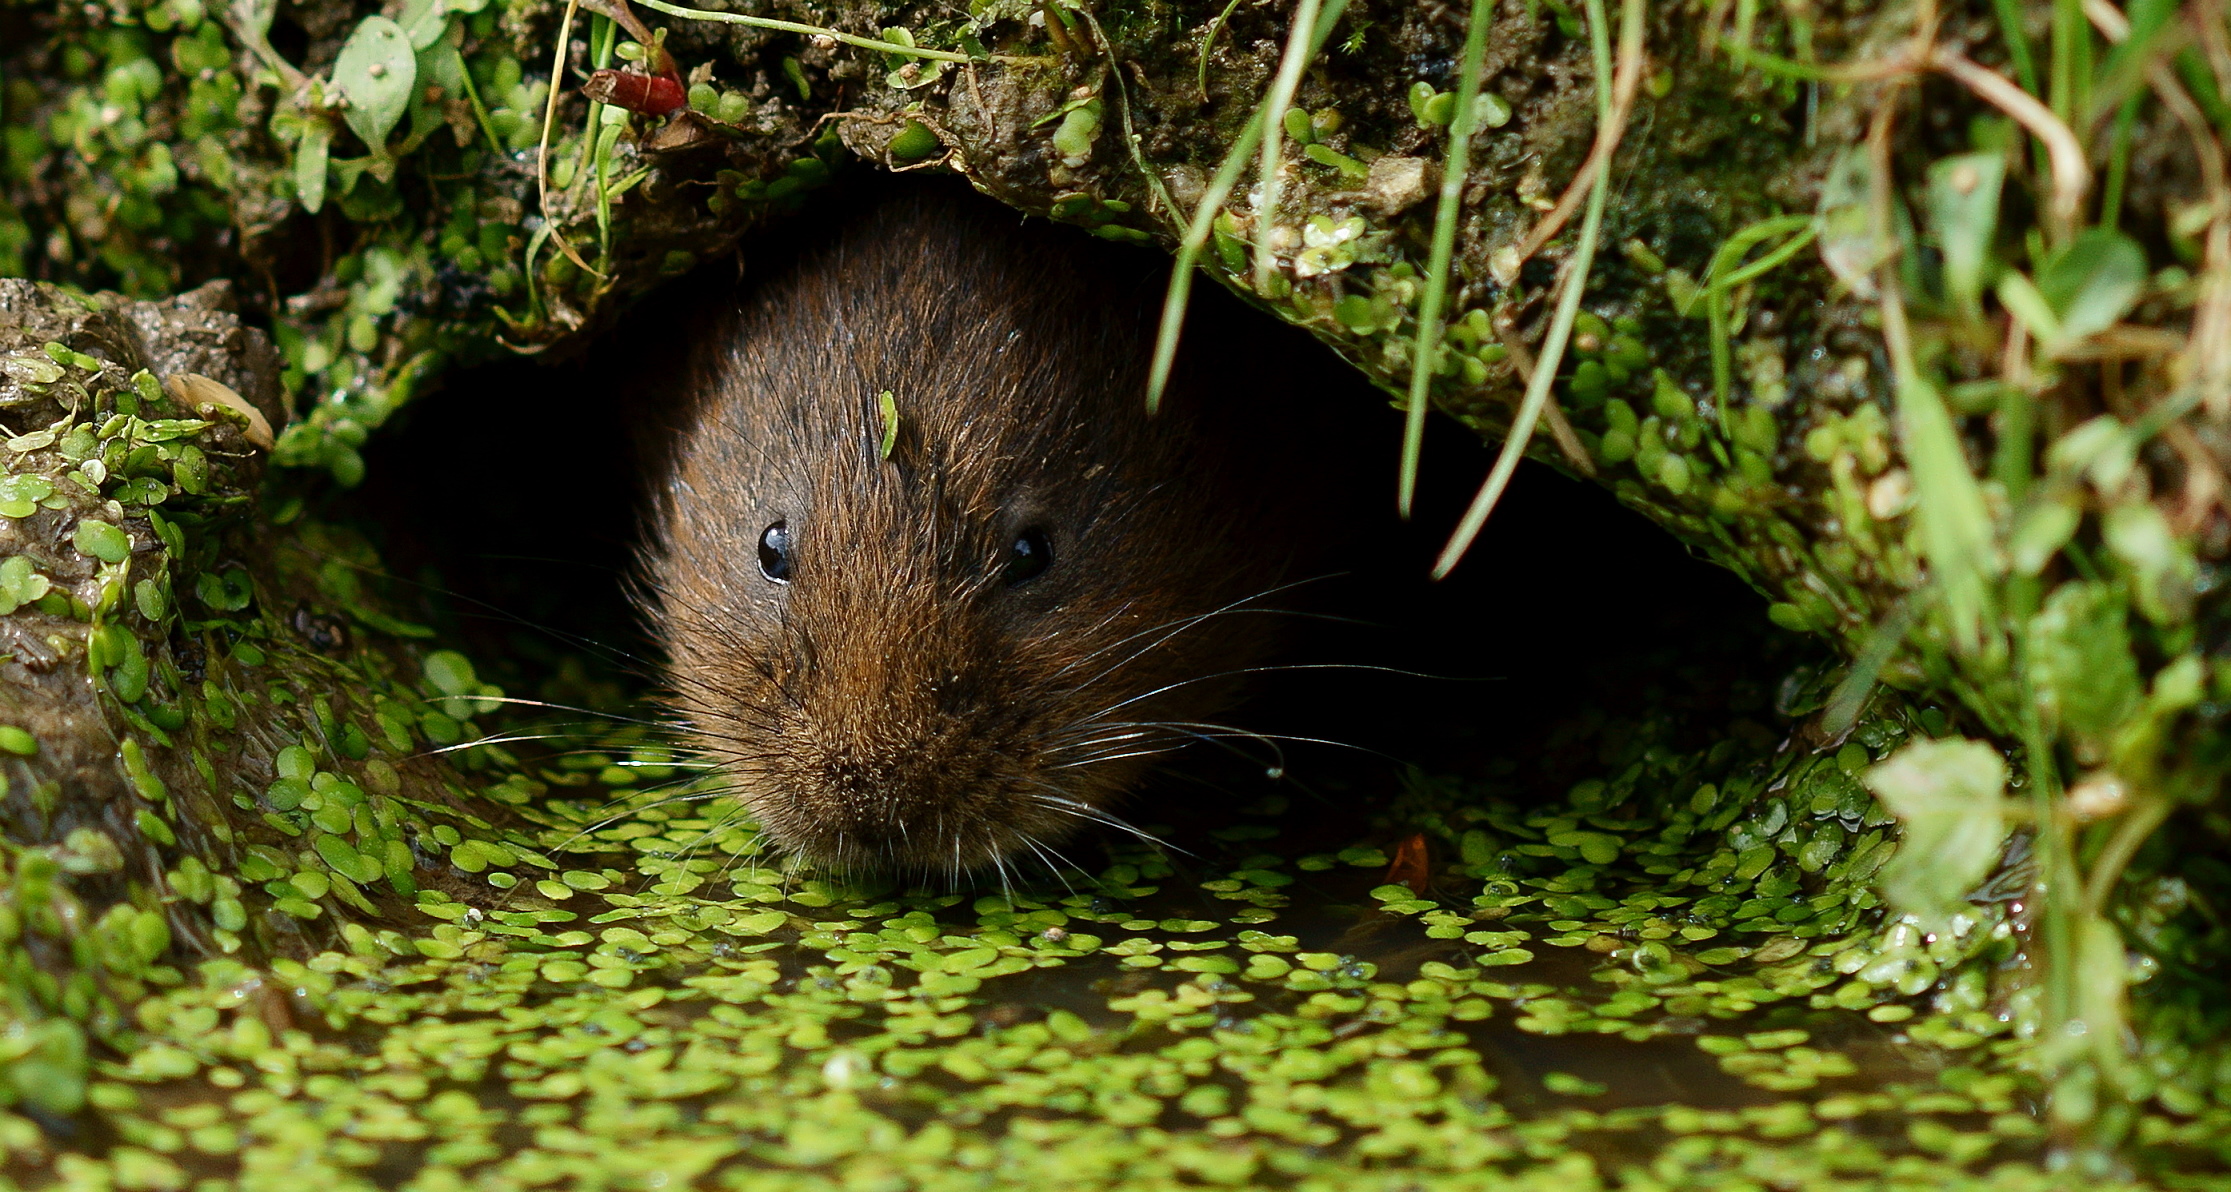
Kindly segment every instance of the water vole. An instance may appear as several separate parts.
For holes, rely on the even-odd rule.
[[[1194,327],[1165,407],[1150,419],[1142,401],[1162,281],[1151,256],[1017,217],[963,191],[899,186],[798,231],[772,265],[760,258],[702,331],[671,410],[655,420],[651,512],[644,553],[645,611],[666,650],[673,705],[695,742],[779,845],[823,864],[951,879],[1011,857],[1037,855],[1111,811],[1155,756],[1221,729],[1208,724],[1275,641],[1281,588],[1320,572],[1344,496],[1296,456],[1309,410],[1285,389],[1295,373],[1274,360],[1236,359],[1224,329]]]

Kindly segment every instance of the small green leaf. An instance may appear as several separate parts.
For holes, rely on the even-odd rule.
[[[52,585],[47,577],[38,573],[29,557],[17,555],[0,562],[0,613],[13,612],[17,608],[38,600],[47,595]]]
[[[1379,327],[1379,314],[1369,298],[1358,294],[1349,294],[1338,300],[1334,307],[1334,318],[1350,330],[1360,334],[1369,334]]]
[[[313,215],[321,210],[326,194],[332,128],[324,119],[313,119],[306,126],[295,153],[293,175],[298,202],[304,211]]]
[[[49,341],[42,344],[42,351],[56,364],[96,372],[100,371],[99,362],[72,349],[66,345],[55,341]]]
[[[479,685],[472,663],[463,655],[455,651],[444,650],[429,653],[421,664],[427,681],[445,695],[458,696],[476,693]]]
[[[2021,511],[2014,521],[2008,537],[2007,549],[2012,568],[2017,575],[2037,576],[2072,537],[2079,525],[2083,506],[2074,493],[2057,493]]]
[[[2102,536],[2111,551],[2131,570],[2136,606],[2154,623],[2167,625],[2184,619],[2191,611],[2198,574],[2197,561],[2188,542],[2181,538],[2165,517],[2150,501],[2128,501],[2109,508],[2102,516]]]
[[[1871,299],[1878,292],[1874,272],[1895,248],[1875,233],[1871,204],[1873,169],[1864,147],[1853,147],[1839,154],[1823,181],[1814,219],[1819,255],[1837,279],[1861,299]]]
[[[1360,161],[1319,144],[1312,143],[1305,146],[1303,152],[1308,159],[1319,164],[1335,168],[1350,180],[1359,182],[1368,179],[1370,168]]]
[[[2115,589],[2098,582],[2068,582],[2055,590],[2029,624],[2024,658],[2039,708],[2049,727],[2058,724],[2075,735],[2079,752],[2098,753],[2107,737],[2136,709],[2142,693],[2138,665],[2132,651],[2124,600]]]
[[[435,45],[447,31],[449,6],[442,0],[407,0],[398,16],[398,21],[413,51],[423,51]]]
[[[2079,234],[2038,273],[2037,288],[2059,317],[2061,343],[2077,341],[2113,325],[2136,303],[2149,275],[2144,251],[2130,238],[2110,228],[2091,228]]]
[[[1990,261],[2005,167],[2002,153],[1975,153],[1945,158],[1930,166],[1928,191],[1930,221],[1941,251],[1946,292],[1961,312],[1975,318],[1981,314],[1980,299]]]
[[[333,68],[333,85],[348,101],[343,113],[350,126],[377,154],[384,154],[386,138],[407,109],[416,81],[416,62],[411,42],[401,26],[384,17],[372,16],[361,21],[343,46]]]
[[[919,121],[909,121],[886,147],[891,160],[904,163],[922,160],[936,152],[940,144],[935,134]]]
[[[73,536],[74,545],[80,553],[111,564],[123,562],[130,554],[131,542],[125,531],[110,523],[94,519],[87,519],[80,522]]]
[[[1553,1071],[1542,1075],[1542,1083],[1545,1089],[1553,1093],[1568,1096],[1598,1096],[1607,1091],[1609,1086],[1603,1083],[1592,1081],[1565,1072]]]
[[[895,393],[890,390],[882,390],[878,396],[882,429],[879,451],[880,458],[887,460],[891,457],[897,443],[900,427],[900,417],[895,401]]]
[[[1407,93],[1409,106],[1417,122],[1421,124],[1429,123],[1426,116],[1426,106],[1435,97],[1436,92],[1430,83],[1421,80],[1413,83]]]
[[[1915,741],[1864,773],[1865,783],[1905,828],[1904,840],[1883,874],[1883,890],[1898,908],[1924,916],[1954,911],[1997,861],[2007,832],[2005,788],[2008,771],[2003,757],[1987,743],[1957,739]]]
[[[1078,159],[1090,157],[1102,123],[1103,106],[1097,97],[1088,102],[1070,110],[1065,114],[1053,137],[1054,149],[1065,158]]]
[[[2046,345],[2058,343],[2063,335],[2061,321],[2049,302],[2028,277],[2018,272],[2010,271],[2001,276],[1996,286],[1997,296],[2009,312],[2023,324],[2033,338]]]
[[[62,378],[64,373],[60,365],[52,360],[41,356],[25,353],[0,357],[0,375],[22,384],[49,384]]]

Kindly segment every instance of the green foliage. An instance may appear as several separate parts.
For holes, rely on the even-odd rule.
[[[348,124],[378,158],[386,156],[388,134],[402,118],[411,100],[417,77],[413,43],[400,26],[383,17],[367,17],[352,31],[333,66],[333,87],[344,101],[343,114]],[[422,11],[438,11],[439,4],[420,5]]]
[[[1940,921],[1963,904],[1966,896],[1997,864],[2007,831],[2008,807],[2005,792],[2008,773],[2005,761],[1989,744],[1963,739],[1911,743],[1867,773],[1866,784],[1901,823],[1904,834],[1896,856],[1882,874],[1883,889],[1895,905],[1930,922]]]
[[[583,9],[591,65],[648,70],[667,31],[716,21],[765,40],[766,89],[725,59],[687,93],[718,151],[649,152],[654,122],[549,89],[555,4],[440,0],[336,8],[301,62],[273,49],[274,3],[127,0],[53,10],[52,50],[9,50],[0,145],[0,268],[144,297],[225,275],[262,292],[300,412],[273,457],[355,484],[370,435],[446,370],[502,349],[564,342],[658,279],[724,250],[738,229],[828,180],[845,135],[898,164],[954,159],[1015,201],[1121,241],[1181,235],[1173,312],[1199,264],[1339,346],[1378,381],[1489,430],[1569,420],[1555,455],[1767,592],[1776,624],[1822,636],[1859,658],[1834,715],[1855,722],[1875,681],[1958,701],[1964,732],[2009,748],[2032,841],[2035,993],[2006,994],[2025,1031],[2087,1043],[2029,1052],[2071,1137],[2159,1094],[2169,1055],[2178,983],[2222,956],[2178,900],[2207,885],[2206,848],[2168,849],[2156,830],[2215,822],[2226,766],[2218,717],[2231,681],[2208,652],[2223,564],[2204,478],[2222,470],[2218,299],[2228,201],[2206,176],[2228,115],[2211,57],[2221,14],[2166,5],[1996,4],[1997,37],[1964,16],[1956,51],[2010,75],[1990,94],[1863,12],[1738,3],[1658,17],[1633,139],[1589,192],[1590,214],[1542,259],[1569,269],[1552,294],[1511,255],[1606,117],[1608,16],[1591,5],[1503,6],[1493,37],[1588,39],[1592,77],[1502,56],[1508,88],[1475,77],[1449,23],[1406,32],[1381,8],[1354,19],[1348,65],[1313,71],[1342,7],[1275,29],[1294,48],[1280,103],[1229,90],[1273,65],[1225,26],[1279,15],[1218,5],[1103,34],[1080,7],[989,4],[959,15],[804,8],[819,24],[648,3],[670,23],[639,41]],[[0,561],[3,614],[99,622],[278,624],[245,566],[143,570],[150,554],[179,560],[224,478],[196,430],[118,401],[100,416],[8,427],[0,517],[47,517],[86,490],[126,511],[77,519],[62,542],[93,576],[75,587],[20,554]],[[308,924],[349,917],[370,885],[415,892],[418,848],[468,874],[515,874],[497,834],[448,822],[405,840],[391,804],[337,757],[463,744],[502,697],[458,654],[415,658],[310,771],[241,793],[235,808],[292,843],[190,885],[225,940],[273,913]],[[1943,864],[1890,871],[1903,900],[1945,911],[2014,815],[1969,750],[1969,780],[1907,774],[1908,854]],[[224,691],[190,706],[139,634],[89,633],[90,677],[161,733],[259,715]],[[61,344],[0,357],[0,383],[153,399]],[[1725,875],[1766,882],[1776,854],[1851,847],[1858,820],[1796,840],[1745,837]],[[1526,842],[1590,864],[1631,855],[1632,837],[1577,820]],[[1178,105],[1139,88],[1104,54],[1172,56],[1201,89]],[[173,833],[164,778],[133,738],[119,753],[154,838]],[[431,634],[322,572],[320,585],[372,631],[415,640]],[[1882,985],[1963,1004],[1983,995],[1909,956]],[[1502,193],[1447,165],[1465,155],[1545,163]],[[1002,120],[987,142],[950,121],[959,87],[986,88]],[[1792,1080],[1824,1063],[1748,1042],[1727,1055]],[[2179,959],[2132,996],[2117,940]],[[1241,175],[1291,142],[1303,160],[1249,200]],[[140,965],[127,920],[89,917],[117,965]],[[242,635],[219,666],[254,669],[283,654],[269,637]],[[487,942],[419,935],[404,960],[431,963]],[[42,852],[13,869],[27,907],[53,889]],[[596,870],[541,881],[584,895],[623,884]],[[40,1034],[33,1065],[69,1067],[67,1044]],[[1386,1068],[1370,1088],[1424,1090],[1418,1072]],[[867,73],[829,78],[826,37]],[[1015,159],[1060,165],[1042,183],[999,168]],[[68,1083],[37,1078],[39,1104],[72,1105]],[[58,985],[44,1004],[92,1006],[95,992]],[[1055,61],[1087,81],[1031,90]],[[16,786],[35,809],[60,806],[61,791]],[[1886,112],[1879,156],[1859,133]],[[1927,138],[1916,81],[1930,61]],[[2077,183],[2105,162],[2098,203]],[[1931,1133],[1938,1154],[1972,1145]]]

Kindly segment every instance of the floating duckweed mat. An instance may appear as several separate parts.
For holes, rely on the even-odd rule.
[[[398,929],[343,925],[335,948],[262,966],[209,960],[134,1008],[135,1046],[94,1063],[85,1119],[100,1146],[70,1147],[30,1116],[0,1119],[13,1162],[86,1186],[169,1188],[220,1175],[247,1186],[580,1187],[1142,1187],[1286,1180],[1307,1187],[1757,1186],[1873,1186],[1885,1177],[2043,1188],[2033,1082],[2006,1067],[2006,1021],[1988,1005],[1986,970],[2014,952],[2005,902],[1980,903],[1934,936],[1884,918],[1867,883],[1895,848],[1856,774],[1909,732],[1902,720],[1877,718],[1837,751],[1819,754],[1732,737],[1700,754],[1667,749],[1668,724],[1597,719],[1567,734],[1602,755],[1605,770],[1546,807],[1514,803],[1515,783],[1412,780],[1380,831],[1338,852],[1296,853],[1294,810],[1276,796],[1210,833],[1215,849],[1191,858],[1116,846],[1106,869],[1003,894],[850,888],[776,867],[724,803],[693,801],[672,757],[631,730],[517,771],[488,798],[412,825],[446,840],[453,894],[426,887]],[[375,789],[384,743],[363,759],[299,754],[309,790]],[[2219,1109],[2157,1139],[2217,1145],[2231,1122]]]

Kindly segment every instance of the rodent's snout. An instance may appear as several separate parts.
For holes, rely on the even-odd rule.
[[[825,720],[785,735],[789,747],[769,759],[742,793],[765,829],[790,850],[845,869],[937,876],[952,880],[1070,834],[1063,817],[1036,788],[1048,785],[1034,777],[1029,746],[931,711],[920,716]]]

